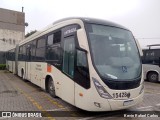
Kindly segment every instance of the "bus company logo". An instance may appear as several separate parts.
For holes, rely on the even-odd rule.
[[[122,72],[126,73],[127,71],[127,67],[126,66],[122,66]]]
[[[11,112],[2,112],[2,118],[7,118],[12,117],[11,114]]]
[[[71,33],[76,32],[77,28],[73,28],[66,30],[64,33],[64,35],[66,35]]]

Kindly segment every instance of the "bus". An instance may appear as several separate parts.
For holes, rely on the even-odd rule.
[[[143,55],[142,60],[144,72],[144,79],[145,79],[151,82],[160,82],[160,44],[155,44],[151,45],[148,45],[148,49],[143,49]]]
[[[45,90],[53,97],[58,97],[74,106],[87,111],[110,111],[124,109],[128,108],[137,104],[143,100],[144,89],[143,82],[143,75],[141,59],[140,59],[143,53],[137,40],[135,40],[130,30],[118,24],[103,20],[88,18],[67,18],[55,22],[41,31],[39,31],[19,43],[15,49],[18,49],[15,55],[19,57],[16,62],[17,68],[17,75],[35,84]]]
[[[6,52],[6,66],[7,70],[13,73],[14,75],[15,73],[15,47],[12,47],[11,49]]]

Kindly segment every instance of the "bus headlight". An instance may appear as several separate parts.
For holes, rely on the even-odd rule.
[[[100,96],[106,99],[112,99],[112,97],[105,89],[99,82],[99,81],[94,78],[92,78],[94,84]]]

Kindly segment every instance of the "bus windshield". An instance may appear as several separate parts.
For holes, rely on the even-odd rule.
[[[127,30],[115,27],[108,26],[104,25],[90,24],[88,22],[87,27],[87,33],[89,41],[92,57],[92,61],[94,64],[94,66],[98,72],[101,77],[105,78],[105,80],[109,80],[124,81],[130,81],[140,77],[141,73],[141,65],[139,53],[133,36],[131,32]]]

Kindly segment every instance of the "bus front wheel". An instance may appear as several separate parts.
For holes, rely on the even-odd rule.
[[[48,86],[48,91],[51,96],[55,98],[56,97],[55,92],[55,88],[54,83],[51,77],[50,76],[48,83],[47,88]]]
[[[155,72],[150,72],[148,75],[148,81],[153,82],[157,82],[158,80],[158,74]]]

